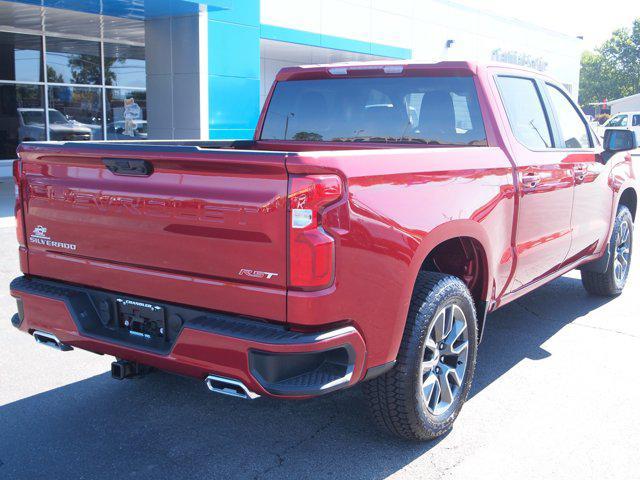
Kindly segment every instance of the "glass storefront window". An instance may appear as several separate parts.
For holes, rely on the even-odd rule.
[[[120,140],[143,139],[147,139],[146,102],[146,92],[142,91],[126,89],[106,89],[107,101],[107,140]]]
[[[100,52],[100,44],[96,42],[53,37],[46,37],[47,76],[49,83],[69,83],[91,85],[98,85],[102,83]]]
[[[103,140],[102,117],[102,104],[101,89],[88,87],[50,86],[48,92],[50,122],[49,126],[50,140]]]
[[[146,75],[145,52],[144,47],[126,45],[109,43],[104,43],[105,85],[135,87],[144,88],[146,85]]]
[[[83,23],[63,10],[36,7],[32,10],[34,22],[20,25],[20,34],[0,24],[0,160],[16,158],[16,148],[23,141],[131,140],[147,138],[146,94],[146,63],[144,42],[144,22],[128,21],[127,25],[136,35],[107,35],[103,17],[95,16]]]
[[[42,87],[34,85],[4,84],[0,86],[0,158],[15,158],[17,145],[23,141],[42,140],[46,139],[43,117]]]
[[[29,35],[6,32],[0,32],[0,80],[36,82],[42,81],[41,70],[41,36]]]

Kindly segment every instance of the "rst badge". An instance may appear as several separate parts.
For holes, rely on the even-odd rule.
[[[56,241],[50,238],[47,234],[48,229],[41,225],[39,225],[34,228],[32,233],[29,238],[29,242],[32,243],[49,247],[60,248],[68,250],[75,251],[77,247],[76,244],[69,243]]]
[[[242,269],[239,271],[239,275],[244,276],[248,276],[254,278],[260,278],[271,279],[274,277],[278,276],[278,273],[267,272],[248,269]]]

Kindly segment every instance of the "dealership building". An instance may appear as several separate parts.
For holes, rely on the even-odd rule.
[[[429,62],[452,60],[501,61],[525,65],[546,72],[561,81],[572,95],[577,96],[582,40],[532,25],[517,19],[504,17],[446,0],[0,0],[0,166],[3,177],[20,140],[100,140],[157,138],[240,139],[250,138],[272,81],[280,68],[292,65],[348,61],[412,59]]]

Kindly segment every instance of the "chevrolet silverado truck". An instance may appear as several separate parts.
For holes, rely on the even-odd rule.
[[[602,145],[562,85],[538,72],[513,66],[450,62],[430,64],[377,62],[284,68],[277,74],[251,141],[38,142],[21,144],[15,165],[17,234],[22,275],[9,286],[18,304],[12,324],[41,343],[64,351],[76,348],[113,356],[112,377],[123,380],[156,369],[201,379],[211,391],[248,399],[264,396],[294,399],[321,395],[361,383],[376,423],[393,434],[422,441],[449,431],[469,392],[487,314],[577,267],[590,294],[613,296],[620,294],[628,277],[637,204],[636,140],[628,130],[608,130]]]

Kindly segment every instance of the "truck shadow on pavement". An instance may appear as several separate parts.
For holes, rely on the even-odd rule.
[[[378,432],[371,423],[359,388],[308,401],[278,401],[265,398],[250,402],[210,394],[199,381],[158,373],[136,380],[116,382],[106,373],[0,407],[0,479],[69,478],[106,479],[126,478],[181,479],[218,478],[384,478],[401,469],[437,445],[438,441],[421,444],[401,441]],[[587,296],[576,278],[563,277],[491,315],[480,351],[475,381],[470,400],[524,359],[542,359],[549,355],[541,345],[566,325],[604,304],[606,300]],[[438,465],[438,469],[446,469],[448,465]]]

